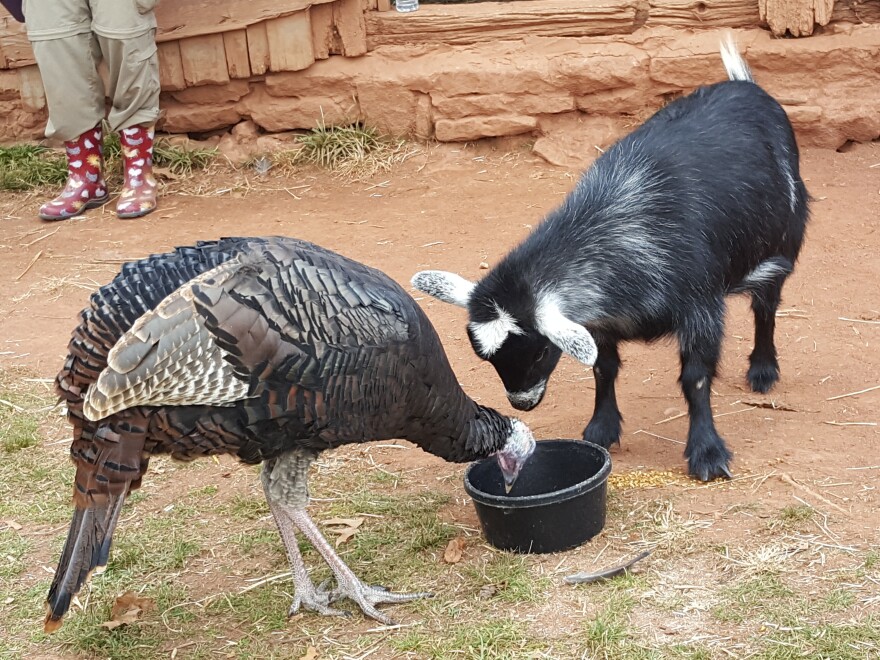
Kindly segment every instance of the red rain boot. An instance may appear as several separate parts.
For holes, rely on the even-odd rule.
[[[121,144],[124,161],[124,187],[117,203],[116,211],[119,217],[124,219],[141,217],[153,211],[157,205],[157,184],[152,172],[152,162],[154,129],[136,126],[120,131]]]
[[[65,142],[68,165],[68,177],[65,187],[60,195],[40,208],[39,217],[44,220],[62,220],[74,217],[89,209],[103,205],[109,198],[103,175],[103,137],[101,125],[87,131],[74,140]]]

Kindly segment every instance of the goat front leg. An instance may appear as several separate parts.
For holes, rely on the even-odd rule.
[[[681,385],[689,410],[689,431],[684,455],[688,459],[689,473],[701,481],[709,481],[721,476],[732,477],[729,466],[732,455],[716,430],[711,407],[711,387],[717,368],[723,331],[723,302],[713,311],[704,311],[704,315],[688,324],[687,331],[680,335]]]
[[[595,334],[598,351],[598,356],[593,368],[595,383],[595,402],[593,415],[583,433],[583,440],[607,448],[616,443],[620,443],[622,417],[616,401],[615,384],[621,365],[617,342],[609,340],[601,335]]]

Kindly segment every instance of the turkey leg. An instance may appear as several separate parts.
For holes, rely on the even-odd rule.
[[[349,613],[329,607],[329,594],[316,588],[308,574],[300,551],[295,533],[295,527],[288,519],[281,506],[269,500],[269,506],[277,526],[287,553],[295,586],[294,597],[287,616],[292,616],[298,612],[301,606],[324,615],[332,615],[341,616]]]
[[[356,602],[367,615],[387,625],[393,625],[393,621],[375,608],[376,604],[405,602],[432,595],[428,593],[396,594],[382,588],[365,585],[336,553],[306,512],[309,497],[307,484],[308,470],[316,455],[306,450],[294,450],[264,463],[261,475],[265,495],[277,525],[287,552],[295,585],[295,594],[290,610],[291,616],[302,606],[324,615],[340,615],[346,613],[330,607],[331,603],[346,597]],[[310,578],[299,550],[296,535],[297,530],[301,531],[325,560],[336,577],[337,587],[330,592],[322,586],[316,588]]]
[[[432,596],[430,592],[406,593],[394,593],[383,588],[364,584],[337,554],[308,515],[304,507],[288,507],[281,505],[281,509],[289,521],[302,532],[329,565],[337,580],[337,588],[329,592],[315,589],[319,597],[325,599],[328,604],[346,597],[354,601],[365,614],[386,625],[394,625],[394,621],[377,609],[376,605],[384,603],[401,603]]]

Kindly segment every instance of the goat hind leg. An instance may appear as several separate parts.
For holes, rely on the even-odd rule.
[[[755,320],[755,341],[754,348],[749,358],[750,367],[747,374],[747,378],[751,388],[754,392],[767,393],[779,379],[779,368],[774,340],[775,324],[775,316],[780,302],[782,285],[785,279],[780,279],[766,285],[759,290],[752,292],[752,299],[751,304]]]
[[[690,474],[702,481],[709,481],[721,476],[732,477],[729,466],[732,455],[715,428],[711,405],[711,387],[717,368],[723,331],[723,303],[697,323],[688,324],[697,332],[684,333],[679,337],[680,343],[681,373],[680,380],[682,389],[688,404],[689,416],[689,429],[685,455],[688,460]]]

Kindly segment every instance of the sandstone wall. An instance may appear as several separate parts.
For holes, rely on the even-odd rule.
[[[220,128],[248,118],[267,131],[312,128],[321,116],[329,124],[360,119],[389,133],[443,141],[469,141],[489,137],[523,135],[537,138],[536,148],[552,160],[565,159],[555,154],[556,135],[572,133],[578,141],[601,147],[660,107],[667,100],[701,85],[725,78],[718,51],[719,31],[684,32],[656,27],[618,38],[546,38],[457,46],[429,47],[386,46],[355,59],[330,58],[302,72],[270,74],[262,81],[198,87],[165,95],[163,129],[178,132]],[[761,29],[734,32],[758,82],[783,104],[794,124],[801,144],[835,148],[849,141],[866,141],[880,137],[880,26],[845,26],[831,34],[815,35],[807,39],[775,39]],[[560,142],[571,144],[571,135]]]
[[[517,135],[534,140],[536,150],[554,163],[570,163],[578,150],[600,148],[648,116],[670,98],[725,77],[717,49],[722,30],[695,30],[644,26],[632,34],[572,37],[532,36],[504,41],[458,44],[385,45],[358,57],[331,56],[300,71],[274,73],[216,84],[206,84],[163,92],[161,130],[172,133],[200,133],[230,127],[248,118],[267,132],[313,128],[321,118],[327,125],[361,120],[392,134],[444,141],[470,141],[482,138]],[[801,144],[835,148],[849,141],[867,141],[880,137],[880,26],[836,22],[805,39],[777,39],[761,28],[733,31],[759,83],[782,103],[794,123]],[[0,141],[40,137],[46,114],[36,98],[32,103],[8,71],[0,71],[0,110],[7,118],[0,130]]]

